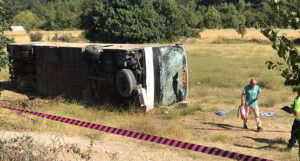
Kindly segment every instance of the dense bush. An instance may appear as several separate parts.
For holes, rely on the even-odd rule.
[[[129,42],[140,43],[158,41],[172,41],[186,34],[191,30],[180,11],[179,6],[174,0],[155,0],[151,1],[147,0],[141,0],[137,1],[129,0],[93,0],[92,4],[88,5],[90,6],[82,16],[83,27],[85,30],[86,37],[92,41],[105,42]]]
[[[40,32],[31,32],[29,35],[31,41],[33,42],[42,41],[43,37],[43,34]]]
[[[70,34],[63,34],[62,36],[58,36],[58,34],[54,34],[56,35],[51,39],[54,41],[68,42],[72,42],[73,36]]]
[[[50,40],[49,38],[49,42],[51,39],[51,41],[60,42],[83,42],[88,43],[90,42],[86,39],[85,39],[83,34],[82,34],[78,36],[74,36],[70,33],[68,34],[64,34],[60,36],[56,33]]]

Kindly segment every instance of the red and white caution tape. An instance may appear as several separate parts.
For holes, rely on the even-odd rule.
[[[9,107],[5,107],[5,106],[0,104],[0,108],[3,108],[8,109],[12,111],[16,111],[49,119],[60,122],[92,129],[109,133],[128,137],[151,142],[165,145],[184,149],[213,155],[232,159],[242,161],[271,161],[271,160],[239,153],[223,150],[218,148],[210,147],[202,145],[190,143],[161,137],[151,135],[122,129],[115,128],[87,122],[62,117],[51,115],[35,112],[26,110],[13,108]]]
[[[257,130],[251,129],[229,129],[213,128],[189,128],[187,129],[197,130],[201,130],[216,131],[246,131],[244,132],[252,131],[257,132]],[[260,132],[264,132],[277,133],[291,133],[291,131],[287,131],[271,130],[264,130]]]
[[[35,123],[40,123],[38,121],[29,117],[22,115],[22,113],[21,112],[13,111],[14,112],[20,116],[26,119]]]

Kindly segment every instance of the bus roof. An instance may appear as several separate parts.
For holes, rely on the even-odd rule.
[[[115,50],[113,49],[120,50],[127,50],[140,49],[148,47],[152,47],[171,46],[175,46],[171,44],[116,44],[98,43],[73,43],[55,42],[33,42],[29,43],[14,43],[8,44],[13,46],[16,45],[25,45],[40,46],[59,47],[69,47],[80,48],[84,48],[89,45],[99,45],[103,47],[105,49],[110,49]]]

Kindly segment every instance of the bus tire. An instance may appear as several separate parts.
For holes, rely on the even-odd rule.
[[[85,48],[86,50],[86,56],[94,60],[99,60],[101,56],[101,54],[103,51],[103,50],[102,46],[96,45],[90,45]]]
[[[128,69],[120,69],[116,74],[115,83],[116,81],[116,88],[119,94],[124,97],[128,97],[132,95],[136,87],[136,79],[132,71]]]

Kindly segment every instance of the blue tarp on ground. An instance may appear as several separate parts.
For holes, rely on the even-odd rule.
[[[270,117],[274,117],[277,116],[277,115],[271,112],[260,112],[260,116]],[[216,111],[215,114],[221,116],[223,116],[231,112],[233,110],[231,109],[227,109],[229,110],[220,111]]]
[[[223,116],[232,111],[231,109],[227,110],[221,111],[217,111],[214,113],[220,116]]]
[[[271,112],[260,112],[260,115],[263,116],[269,117],[273,117],[277,116],[277,115]]]

